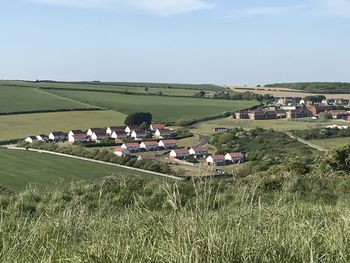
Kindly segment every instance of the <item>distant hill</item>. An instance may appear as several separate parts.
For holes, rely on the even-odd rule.
[[[338,82],[301,82],[297,83],[282,83],[268,84],[264,86],[267,87],[271,87],[276,88],[274,87],[287,88],[297,90],[301,90],[307,92],[313,93],[317,93],[342,94],[350,94],[350,83]]]

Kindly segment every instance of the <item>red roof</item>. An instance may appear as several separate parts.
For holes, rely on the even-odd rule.
[[[147,146],[150,146],[155,145],[153,146],[158,146],[158,142],[156,141],[144,141],[146,142],[142,142]]]
[[[72,138],[85,139],[86,139],[87,136],[84,134],[76,134],[72,136],[74,137]]]
[[[125,149],[120,146],[117,146],[115,149],[116,152],[123,152]]]
[[[105,136],[106,134],[107,133],[103,130],[99,131],[95,131],[92,133],[98,136]]]
[[[135,132],[137,134],[146,134],[146,131],[141,129],[135,129],[131,132]]]
[[[152,124],[151,124],[153,129],[157,130],[158,129],[163,129],[165,126],[165,124],[159,123],[154,123]]]
[[[164,128],[162,129],[157,129],[161,134],[164,133],[172,133],[173,131],[169,129]]]
[[[65,136],[65,133],[61,132],[63,131],[59,131],[57,132],[53,132],[51,133],[55,136]]]
[[[200,146],[196,147],[192,147],[193,150],[197,152],[207,152],[208,151],[208,147],[203,146]]]
[[[137,143],[125,143],[124,145],[128,148],[140,147],[139,146],[139,144]]]
[[[240,152],[235,152],[233,153],[229,153],[229,154],[232,158],[243,157],[244,155]]]
[[[211,156],[213,160],[221,160],[226,158],[222,155],[214,155],[212,156]]]
[[[109,127],[112,132],[115,131],[125,131],[126,126],[111,126]]]
[[[188,149],[186,148],[179,148],[181,149],[176,149],[174,150],[176,154],[179,154],[188,153]]]
[[[165,144],[176,144],[177,143],[176,140],[163,140],[161,141]]]
[[[92,128],[88,129],[91,130],[93,132],[105,132],[105,129],[99,128]]]

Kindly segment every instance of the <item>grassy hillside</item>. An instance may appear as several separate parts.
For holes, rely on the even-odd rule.
[[[67,184],[73,181],[88,180],[94,180],[103,177],[113,175],[122,175],[137,176],[144,175],[150,177],[151,175],[134,172],[125,169],[97,164],[79,160],[45,154],[26,151],[10,150],[0,148],[0,185],[10,189],[17,190],[23,189],[30,184],[37,184],[41,187],[46,187],[53,184],[58,183],[63,179]]]
[[[58,95],[98,106],[115,110],[127,114],[140,111],[152,113],[155,120],[162,121],[175,121],[181,119],[189,120],[191,119],[219,114],[225,111],[235,111],[241,109],[250,107],[258,103],[254,101],[235,101],[207,99],[184,98],[153,96],[147,96],[129,95],[105,93],[58,90],[52,90],[51,92]]]
[[[48,134],[50,132],[57,130],[68,131],[74,129],[86,129],[93,127],[106,127],[112,125],[123,125],[125,118],[125,114],[113,111],[108,110],[104,111],[73,112],[38,113],[34,114],[11,115],[7,116],[0,116],[1,129],[0,130],[0,141],[3,140],[23,138],[32,135],[36,135],[42,133]]]
[[[31,111],[46,110],[69,109],[75,109],[90,108],[97,107],[83,103],[71,100],[67,98],[63,98],[34,88],[17,87],[7,86],[0,86],[0,113],[13,112]]]
[[[302,90],[306,92],[317,93],[321,93],[319,94],[326,93],[335,94],[339,93],[350,94],[350,83],[334,82],[301,82],[299,83],[284,83],[268,84],[264,86],[267,87],[271,87],[275,88],[276,87],[293,89],[298,90]]]

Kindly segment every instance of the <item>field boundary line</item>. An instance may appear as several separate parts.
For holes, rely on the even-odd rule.
[[[286,132],[284,133],[290,137],[290,138],[295,139],[304,144],[310,147],[318,150],[323,152],[327,152],[328,150],[322,147],[307,141],[297,137],[288,132]]]
[[[117,167],[139,172],[146,173],[163,177],[175,180],[183,180],[182,178],[166,174],[150,171],[132,167],[117,164],[96,160],[82,157],[76,156],[60,153],[49,151],[29,148],[28,151],[49,154],[64,157],[80,160],[85,161],[101,164],[106,165]],[[11,150],[19,150],[26,151],[27,149],[22,147],[10,146],[6,146],[2,147]]]

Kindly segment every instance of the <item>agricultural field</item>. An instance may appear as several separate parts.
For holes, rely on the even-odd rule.
[[[5,86],[0,86],[0,113],[29,111],[48,110],[71,109],[77,109],[96,108],[96,106],[93,106],[66,98],[60,97],[51,93],[48,93],[38,89],[32,88],[19,87]]]
[[[0,149],[0,177],[1,185],[12,190],[23,190],[29,185],[39,185],[45,187],[62,181],[69,183],[73,181],[90,180],[94,180],[103,177],[113,175],[146,176],[152,176],[147,174],[116,167],[114,167],[73,159],[41,153],[27,151]]]
[[[186,98],[151,96],[129,95],[94,92],[69,91],[65,90],[51,90],[52,93],[64,97],[101,107],[107,108],[127,114],[141,111],[146,112],[151,112],[153,115],[153,119],[157,121],[168,121],[187,120],[219,114],[226,111],[235,111],[253,106],[258,103],[254,101],[235,101],[208,99]]]
[[[310,142],[317,145],[329,150],[336,148],[343,145],[348,144],[350,143],[350,137],[344,137],[340,138],[332,138],[326,139],[310,140]]]
[[[252,129],[256,128],[273,129],[277,131],[299,130],[317,128],[322,128],[329,125],[344,125],[343,121],[332,120],[325,122],[319,122],[310,120],[310,122],[304,121],[293,121],[285,119],[273,120],[240,120],[229,118],[222,118],[224,119],[219,119],[200,123],[192,127],[191,132],[206,134],[210,134],[213,133],[212,129],[216,127],[226,127],[228,128],[241,127],[245,129]]]
[[[180,147],[191,147],[196,146],[200,144],[200,140],[199,135],[195,135],[192,137],[181,139],[177,141],[177,145]]]
[[[101,111],[87,111],[44,113],[13,115],[0,116],[0,123],[1,127],[0,132],[0,141],[3,140],[22,138],[32,135],[36,135],[40,133],[44,133],[46,134],[53,131],[68,131],[72,129],[79,129],[86,130],[92,127],[106,127],[112,125],[122,125],[125,119],[125,115],[118,112],[107,110]]]

